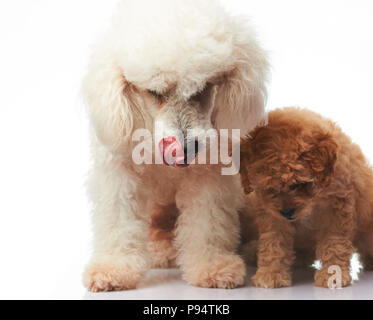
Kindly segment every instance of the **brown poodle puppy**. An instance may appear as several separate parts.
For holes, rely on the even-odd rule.
[[[296,251],[304,259],[311,261],[315,258],[321,260],[322,268],[315,273],[315,286],[328,287],[328,281],[332,275],[328,272],[330,267],[337,266],[341,269],[342,286],[347,286],[351,283],[350,270],[350,259],[354,252],[358,251],[365,269],[373,269],[373,171],[360,149],[336,124],[312,112],[293,108],[273,111],[269,115],[269,126],[259,127],[243,142],[241,150],[241,175],[247,198],[249,214],[255,219],[259,234],[259,239],[257,248],[258,270],[253,279],[254,286],[266,288],[291,287],[291,268],[295,259]]]

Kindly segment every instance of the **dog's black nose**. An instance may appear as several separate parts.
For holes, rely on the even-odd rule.
[[[295,215],[296,211],[296,209],[291,209],[287,210],[280,210],[280,214],[284,217],[289,220],[294,220],[293,216]]]
[[[190,142],[192,143],[188,145],[188,144],[186,141],[185,144],[184,153],[186,158],[185,161],[186,163],[191,164],[196,157],[200,150],[200,148],[198,140],[197,139],[194,143],[194,151],[193,148],[193,142]]]
[[[197,155],[198,154],[200,150],[199,149],[199,143],[197,139],[194,143],[194,155]],[[192,147],[191,148],[189,144],[189,148],[187,142],[185,144],[184,152],[186,155],[191,153]]]
[[[199,152],[199,143],[197,139],[194,144],[196,144],[194,146],[195,154],[198,154]]]

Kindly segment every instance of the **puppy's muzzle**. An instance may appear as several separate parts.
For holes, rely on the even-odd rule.
[[[294,216],[296,212],[296,209],[288,209],[284,210],[280,210],[280,214],[285,218],[290,221],[295,220],[295,217]]]

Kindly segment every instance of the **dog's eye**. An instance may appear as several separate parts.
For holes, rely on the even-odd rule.
[[[203,100],[202,99],[209,90],[211,89],[212,85],[211,83],[207,83],[205,87],[200,91],[196,92],[191,98],[191,100],[199,101]]]
[[[200,101],[201,98],[205,92],[205,90],[201,90],[203,91],[196,92],[191,98],[193,100]]]
[[[155,91],[151,90],[148,90],[148,93],[152,95],[154,97],[160,100],[163,99],[163,96]]]

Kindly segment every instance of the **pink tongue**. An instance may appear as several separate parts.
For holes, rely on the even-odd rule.
[[[188,166],[184,163],[185,159],[185,155],[181,144],[175,137],[170,137],[163,139],[160,143],[159,147],[160,149],[162,155],[163,153],[163,160],[165,165],[173,166],[178,167],[183,167]]]

